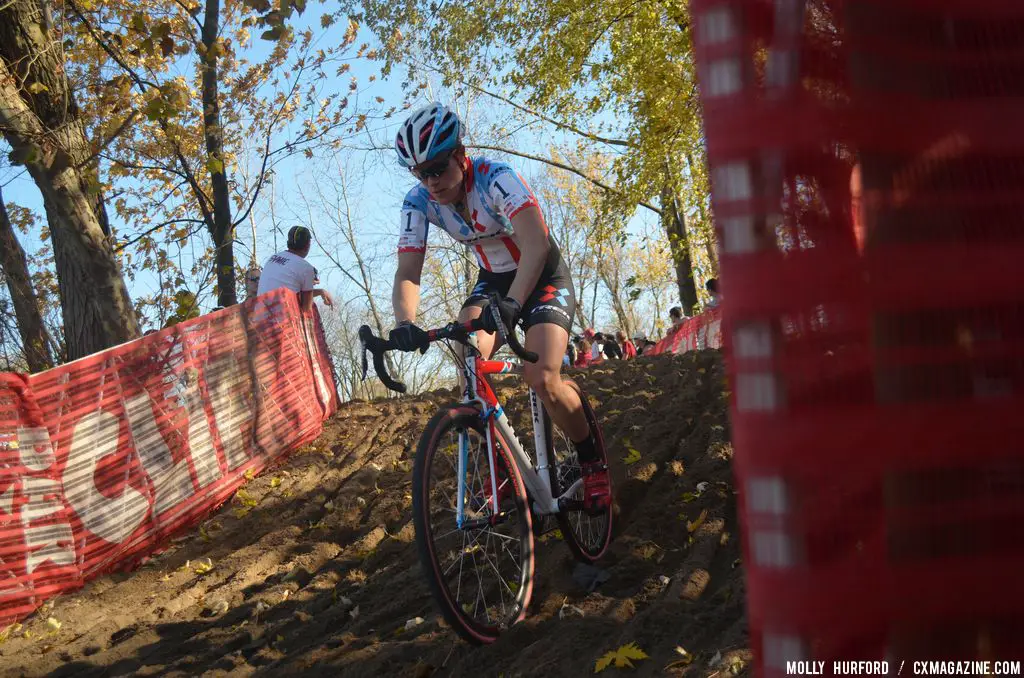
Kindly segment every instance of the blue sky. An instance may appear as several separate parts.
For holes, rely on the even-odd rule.
[[[405,115],[400,112],[389,120],[370,124],[366,135],[354,141],[344,155],[351,176],[358,176],[358,186],[351,187],[353,212],[368,246],[382,253],[393,247],[397,234],[398,213],[403,195],[414,184],[411,176],[397,164],[392,151],[361,151],[371,145],[390,147],[395,131]],[[315,216],[311,225],[308,215],[296,208],[294,197],[318,182],[335,182],[331,174],[299,154],[287,159],[277,166],[272,188],[275,214],[280,231],[300,222],[311,226],[324,238],[331,235]],[[384,106],[402,106],[403,96],[400,84],[404,78],[405,67],[398,67],[390,78],[368,83],[369,77],[378,73],[379,63],[355,59],[351,72],[361,84],[359,98],[367,102],[378,96],[385,98]],[[502,144],[534,155],[545,156],[549,145],[576,141],[545,123],[533,123],[522,127],[509,125],[510,129],[518,129]],[[18,168],[10,168],[0,174],[4,199],[43,214],[41,197],[30,177]],[[271,228],[270,200],[263,200],[254,210],[257,257],[262,263],[275,247],[283,248],[283,238]],[[511,108],[482,96],[475,104],[468,123],[483,125],[509,116]],[[344,277],[327,256],[314,247],[309,260],[320,270],[323,287],[335,291],[345,284]],[[252,238],[249,222],[237,228],[236,260],[243,266],[249,262]],[[151,293],[156,287],[154,274],[143,270],[128,286],[133,298]],[[379,260],[375,279],[380,281],[382,297],[388,295],[394,264],[385,257]],[[544,170],[539,163],[520,158],[508,158],[509,162],[527,178]],[[343,31],[342,25],[323,31],[319,28],[319,17],[310,13],[303,19],[312,23],[323,41],[337,40]],[[634,215],[629,227],[636,234],[655,221],[655,215],[642,208]],[[436,98],[445,101],[449,93],[431,88],[424,91],[415,106]],[[110,216],[121,237],[129,237],[137,230],[130,224],[120,223],[111,208]],[[271,46],[257,39],[248,57],[256,62]],[[33,253],[42,245],[35,234],[21,238],[25,249]],[[343,90],[347,88],[349,73],[327,84]],[[203,311],[209,310],[216,301],[207,293],[200,300]],[[373,42],[372,36],[362,31],[357,42]],[[432,228],[432,237],[445,237]],[[244,289],[240,283],[239,296],[244,298]]]

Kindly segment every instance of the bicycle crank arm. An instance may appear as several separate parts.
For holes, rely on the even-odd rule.
[[[584,483],[583,478],[579,478],[561,495],[556,500],[560,511],[565,510],[562,505],[566,502],[570,502],[575,501],[569,498],[576,493]]]
[[[496,515],[480,518],[464,521],[460,529],[464,531],[484,528],[489,527],[505,522],[508,518],[509,513],[504,511]]]

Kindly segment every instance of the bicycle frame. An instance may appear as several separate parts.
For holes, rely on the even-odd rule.
[[[487,380],[485,375],[516,372],[519,364],[503,361],[485,360],[480,356],[475,333],[471,333],[464,345],[468,347],[463,368],[464,387],[462,403],[479,403],[482,409],[482,417],[488,420],[487,431],[488,459],[491,482],[492,516],[500,513],[497,483],[495,445],[494,435],[496,431],[509,451],[533,503],[533,509],[542,516],[560,512],[559,499],[576,493],[583,482],[580,478],[559,497],[553,496],[548,470],[551,457],[543,404],[531,387],[529,391],[537,462],[536,467],[522,445]],[[468,433],[464,431],[459,434],[458,486],[456,522],[460,529],[464,523],[465,474],[468,457]]]

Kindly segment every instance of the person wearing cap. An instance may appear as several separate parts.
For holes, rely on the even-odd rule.
[[[643,355],[652,347],[657,344],[648,340],[645,333],[639,330],[633,337],[634,342],[636,347],[637,355]]]
[[[320,296],[328,307],[333,306],[333,300],[330,294],[324,290],[314,288],[319,281],[317,269],[306,260],[311,247],[312,232],[304,226],[294,226],[288,231],[287,250],[273,255],[266,261],[259,279],[257,294],[260,295],[284,287],[299,294],[300,308],[305,312],[312,308],[313,297]]]

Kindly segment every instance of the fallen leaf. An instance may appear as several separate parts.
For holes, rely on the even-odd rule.
[[[676,646],[675,651],[682,658],[672,662],[665,666],[665,670],[680,669],[689,665],[693,662],[693,655],[680,646]]]
[[[259,501],[244,489],[239,489],[236,493],[235,497],[244,507],[249,508],[256,507]]]
[[[22,629],[22,625],[18,623],[15,623],[3,629],[0,633],[0,644],[4,643],[11,635],[18,633]]]
[[[635,463],[641,459],[641,453],[633,447],[627,447],[628,453],[623,459],[625,464],[631,464]]]
[[[270,484],[271,488],[276,488],[280,486],[283,480],[279,477],[274,477],[273,479],[272,477]]]
[[[194,571],[197,574],[204,574],[212,570],[213,566],[212,559],[208,558],[205,558],[197,561]]]
[[[255,473],[253,469],[249,468],[244,472],[243,476],[247,481],[251,481],[255,478]]]
[[[693,533],[703,524],[707,517],[707,511],[705,508],[695,520],[691,522],[687,521],[687,528],[688,532]]]
[[[632,661],[647,659],[648,655],[633,642],[621,646],[615,650],[606,653],[596,661],[594,672],[598,673],[611,666],[618,668],[634,668]]]
[[[47,618],[46,624],[51,630],[55,632],[59,631],[62,625],[60,621],[55,618],[51,616]]]

